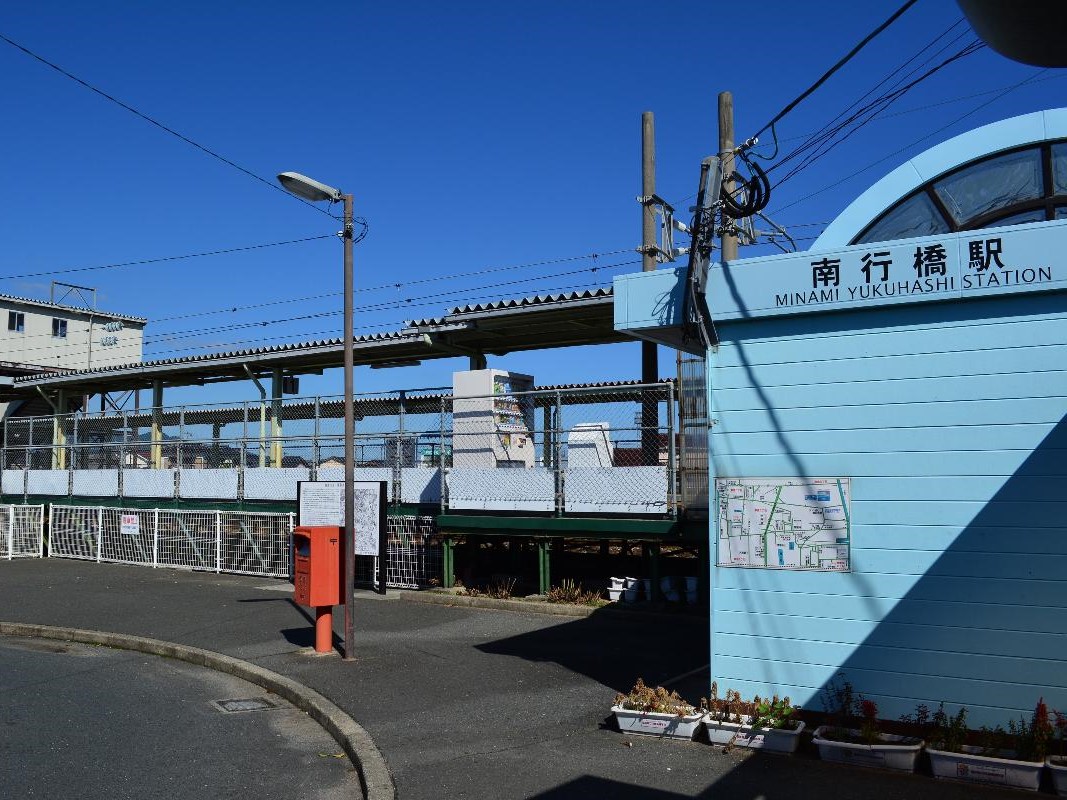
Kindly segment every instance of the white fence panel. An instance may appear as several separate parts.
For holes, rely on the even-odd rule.
[[[238,473],[235,469],[221,468],[209,469],[180,469],[178,477],[178,494],[182,498],[238,500]]]
[[[668,509],[668,469],[663,466],[640,466],[634,467],[568,468],[565,473],[565,511],[575,513],[654,514],[664,515]]]
[[[175,495],[175,476],[176,470],[169,468],[165,469],[131,469],[123,470],[122,477],[123,495],[127,497],[172,499]]]
[[[464,468],[454,468],[447,474],[448,508],[508,511],[555,511],[555,475],[548,469],[536,467],[530,469],[512,468],[490,469]]]
[[[304,466],[293,468],[247,468],[244,472],[244,488],[243,495],[245,500],[260,500],[291,501],[297,499],[297,482],[309,480],[310,470]]]
[[[118,488],[118,469],[86,469],[72,471],[72,494],[76,496],[99,497],[117,497],[119,493]]]
[[[0,559],[10,560],[16,558],[39,558],[43,556],[44,505],[0,505]]]
[[[26,470],[22,469],[4,469],[0,478],[0,492],[6,495],[21,495],[25,493]]]
[[[50,555],[55,557],[279,577],[289,576],[289,544],[293,520],[292,514],[219,511],[190,511],[53,505],[51,509]]]
[[[65,496],[69,495],[69,485],[70,473],[66,470],[40,470],[32,469],[26,471],[27,479],[26,489],[28,495],[42,495]]]
[[[441,472],[439,468],[414,467],[401,469],[401,501],[407,503],[439,503],[441,499]]]

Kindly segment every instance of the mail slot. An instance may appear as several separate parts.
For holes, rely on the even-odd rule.
[[[341,575],[341,527],[302,527],[294,529],[293,539],[294,600],[301,605],[312,607],[339,605],[342,594],[340,585]]]

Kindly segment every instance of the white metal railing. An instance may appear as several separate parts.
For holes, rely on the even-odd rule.
[[[39,558],[43,556],[44,548],[44,505],[0,505],[0,559],[9,560],[16,558]]]
[[[289,576],[289,542],[294,522],[294,514],[229,511],[192,511],[165,509],[124,509],[111,507],[50,505],[49,555],[55,557],[244,574],[283,577]]]
[[[178,568],[273,577],[290,577],[290,544],[295,514],[227,511],[192,511],[165,509],[126,509],[98,506],[50,505],[49,555],[53,557],[156,567]],[[386,578],[388,588],[417,588],[442,575],[441,545],[433,539],[436,530],[434,517],[390,516]],[[377,575],[377,557],[357,557],[357,581],[373,584]],[[33,555],[41,555],[43,506],[19,507],[39,510],[37,548]],[[5,510],[12,507],[0,505],[0,521]]]

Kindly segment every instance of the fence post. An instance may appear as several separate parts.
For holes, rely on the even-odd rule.
[[[38,557],[43,558],[44,554],[44,503],[36,507],[39,509],[38,518],[38,535],[37,539],[38,545]]]
[[[555,422],[553,426],[553,459],[556,493],[556,514],[561,516],[565,508],[565,485],[562,460],[562,430],[563,426],[562,413],[562,399],[561,392],[556,390]]]
[[[402,477],[405,426],[406,398],[406,391],[400,390],[398,398],[398,434],[396,438],[396,454],[394,459],[392,497],[392,503],[399,503],[401,499],[402,489],[401,485]]]
[[[440,403],[440,437],[439,442],[440,504],[442,513],[448,509],[447,495],[446,466],[445,449],[446,425],[446,398],[442,397]]]
[[[310,480],[318,480],[318,467],[321,459],[320,454],[321,408],[321,400],[320,396],[316,396],[314,400],[314,415],[313,430],[312,453],[312,462]]]
[[[14,505],[7,505],[8,515],[8,529],[7,533],[8,545],[7,549],[8,553],[8,560],[12,560],[13,556],[14,538],[14,523],[15,509]]]
[[[34,442],[33,436],[34,418],[30,416],[28,425],[27,444],[27,455],[25,469],[31,469],[34,465],[31,463],[34,457],[34,452],[33,448]],[[24,487],[24,495],[25,493],[25,485]]]
[[[185,467],[183,459],[184,455],[183,450],[183,444],[185,429],[185,407],[181,406],[178,410],[179,424],[179,430],[178,441],[176,446],[177,452],[177,467],[179,470]]]
[[[215,511],[216,523],[216,560],[216,573],[221,572],[221,536],[222,532],[221,525],[221,511]]]
[[[678,516],[677,487],[677,464],[674,407],[674,396],[673,385],[668,381],[665,385],[667,390],[667,424],[668,446],[668,493],[669,512],[672,517]]]
[[[102,558],[103,526],[103,507],[98,507],[97,512],[97,555],[96,559],[97,563],[101,562]]]
[[[159,523],[159,510],[158,508],[154,510],[153,517],[153,568],[158,567]]]
[[[131,432],[128,423],[128,415],[126,411],[122,411],[122,434],[119,451],[118,476],[118,491],[119,497],[124,497],[123,473],[126,467],[127,459],[127,443]]]

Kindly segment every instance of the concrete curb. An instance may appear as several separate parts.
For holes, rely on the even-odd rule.
[[[365,799],[370,800],[397,800],[396,788],[384,758],[367,732],[341,709],[322,695],[291,679],[274,672],[238,659],[211,651],[164,641],[125,634],[32,624],[0,621],[0,635],[17,636],[70,641],[136,651],[181,660],[241,678],[278,695],[306,713],[327,731],[345,751],[357,771]]]

